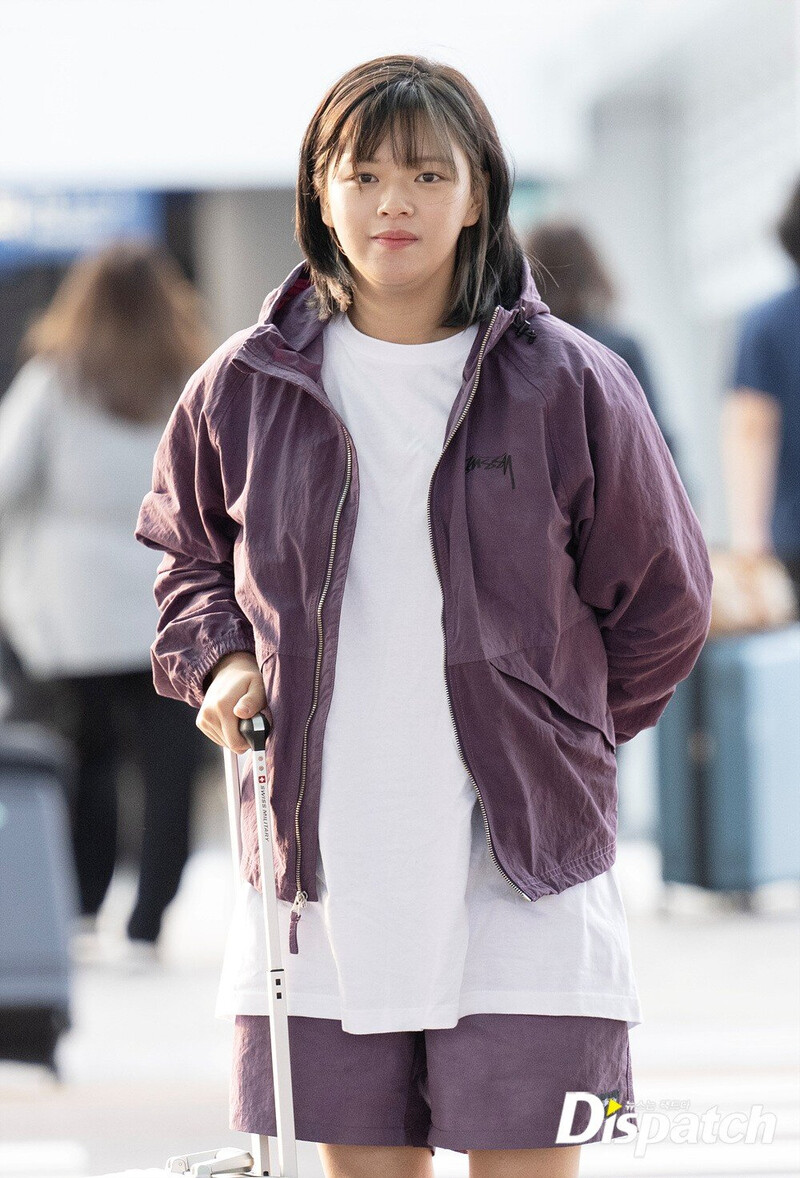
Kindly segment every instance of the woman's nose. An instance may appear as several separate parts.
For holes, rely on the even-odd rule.
[[[401,213],[413,213],[413,203],[401,185],[390,186],[385,190],[378,207],[378,212],[392,216]]]

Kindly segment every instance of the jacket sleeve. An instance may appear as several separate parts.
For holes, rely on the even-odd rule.
[[[561,465],[567,470],[577,593],[596,613],[608,656],[608,703],[613,717],[617,745],[627,742],[643,729],[655,725],[681,681],[688,676],[706,640],[711,620],[712,569],[702,531],[663,435],[641,387],[626,362],[606,348],[596,366],[583,366],[582,413],[574,414],[560,442]]]
[[[135,531],[137,541],[165,553],[156,573],[154,595],[160,614],[151,651],[154,684],[157,694],[181,700],[197,708],[202,705],[208,673],[225,654],[237,650],[255,652],[253,628],[236,601],[234,589],[233,545],[239,526],[226,512],[220,458],[205,411],[203,367],[190,378],[173,411],[154,455],[152,487],[142,502]]]

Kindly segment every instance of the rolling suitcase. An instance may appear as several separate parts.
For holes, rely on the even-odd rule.
[[[266,742],[271,732],[270,721],[260,712],[254,718],[239,720],[239,730],[253,750],[253,774],[258,822],[258,840],[268,965],[266,982],[268,989],[270,1038],[273,1068],[277,1137],[277,1162],[270,1165],[270,1137],[252,1134],[250,1153],[234,1147],[170,1157],[166,1165],[166,1172],[201,1177],[221,1174],[234,1175],[269,1175],[278,1178],[297,1178],[297,1157],[289,1047],[287,997],[278,921],[278,906],[274,872],[272,822],[266,770]],[[235,886],[239,886],[241,851],[241,832],[240,821],[241,787],[238,754],[224,747],[226,790]]]
[[[662,874],[665,881],[691,884],[715,891],[752,893],[755,888],[771,882],[800,880],[800,622],[770,630],[708,639],[689,677],[679,683],[658,724],[659,838],[662,854]]]
[[[60,1036],[71,1027],[71,996],[72,968],[69,950],[70,930],[79,908],[70,836],[67,798],[76,768],[72,749],[60,735],[38,723],[18,721],[0,724],[0,961],[0,1059],[45,1065],[58,1078],[55,1050]]]

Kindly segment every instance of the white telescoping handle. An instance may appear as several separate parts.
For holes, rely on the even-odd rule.
[[[266,765],[266,743],[271,731],[269,720],[259,712],[254,718],[239,720],[239,730],[251,747],[264,921],[266,938],[269,1024],[275,1099],[278,1159],[277,1168],[270,1168],[269,1137],[252,1133],[253,1175],[272,1175],[276,1178],[298,1178],[297,1159],[288,1029],[287,986],[282,962],[274,865],[272,824]],[[224,754],[229,820],[236,890],[239,886],[242,845],[240,820],[241,790],[238,754],[225,746]]]

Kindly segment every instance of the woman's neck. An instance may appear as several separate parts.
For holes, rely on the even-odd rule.
[[[404,292],[395,297],[389,296],[383,291],[366,290],[359,286],[355,289],[353,301],[347,312],[352,325],[364,334],[387,342],[403,344],[423,344],[448,338],[464,329],[456,327],[440,327],[439,323],[445,312],[445,296],[432,300],[428,289],[425,299]]]

